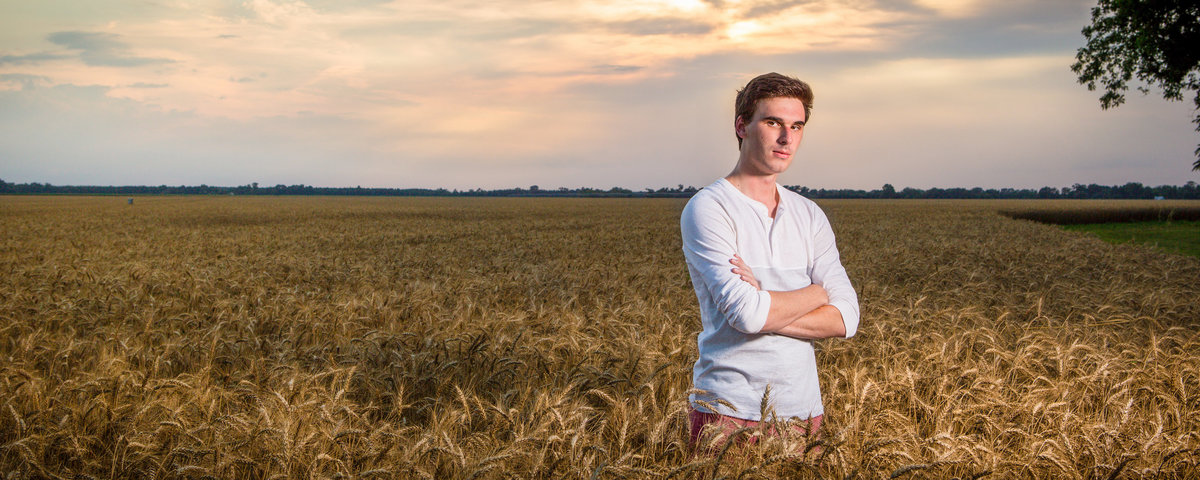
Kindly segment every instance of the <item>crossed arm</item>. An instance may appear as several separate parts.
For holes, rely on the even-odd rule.
[[[775,333],[799,339],[819,339],[833,337],[845,337],[847,333],[841,312],[835,307],[829,304],[828,294],[822,286],[815,283],[806,287],[789,291],[768,291],[771,299],[766,322],[760,332],[767,333]],[[729,263],[734,265],[732,272],[757,289],[761,288],[751,269],[737,254]]]

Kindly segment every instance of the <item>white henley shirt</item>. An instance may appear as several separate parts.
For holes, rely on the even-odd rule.
[[[761,333],[770,307],[770,291],[790,291],[816,283],[826,289],[830,304],[840,311],[848,338],[856,333],[859,321],[858,299],[839,257],[833,232],[824,212],[810,200],[776,184],[780,200],[774,220],[764,205],[744,194],[723,178],[698,192],[686,205],[681,217],[683,249],[693,287],[699,301],[703,331],[698,335],[699,358],[693,368],[693,386],[709,394],[691,394],[692,405],[700,411],[714,413],[697,401],[716,407],[716,413],[749,420],[761,421],[760,404],[765,391],[770,384],[770,400],[777,418],[809,418],[823,413],[813,342],[770,333]],[[732,273],[729,261],[736,253],[742,257],[762,287],[759,291]],[[729,403],[733,408],[717,402],[717,398]]]

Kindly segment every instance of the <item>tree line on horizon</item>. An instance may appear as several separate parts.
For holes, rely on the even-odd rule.
[[[546,189],[533,185],[527,188],[457,190],[420,188],[319,187],[301,184],[291,185],[259,186],[258,182],[234,187],[201,185],[197,186],[74,186],[43,183],[10,183],[0,179],[0,194],[111,195],[314,195],[337,196],[448,196],[471,197],[608,197],[631,198],[689,198],[700,189],[680,184],[675,187],[652,188],[636,191],[619,187],[600,189],[586,187]],[[897,190],[890,183],[873,190],[849,189],[817,189],[796,185],[785,185],[789,189],[810,199],[1158,199],[1200,199],[1200,188],[1194,180],[1180,186],[1167,185],[1147,186],[1137,182],[1130,182],[1123,185],[1074,184],[1070,187],[1030,189],[1003,188],[995,189],[953,187],[921,189],[909,187]]]

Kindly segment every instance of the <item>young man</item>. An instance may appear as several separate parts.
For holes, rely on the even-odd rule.
[[[760,405],[767,392],[775,419],[809,419],[809,433],[820,427],[823,411],[812,340],[831,337],[851,337],[859,327],[858,298],[841,263],[830,224],[817,204],[776,184],[777,177],[791,165],[811,113],[813,94],[806,82],[771,72],[753,79],[736,96],[734,129],[741,151],[733,172],[698,192],[687,204],[681,218],[683,249],[700,308],[703,331],[698,335],[699,358],[693,369],[693,387],[704,392],[691,395],[690,432],[694,446],[704,425],[715,424],[726,433],[773,418],[762,418]]]

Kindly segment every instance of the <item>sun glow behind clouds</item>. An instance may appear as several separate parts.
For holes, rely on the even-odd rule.
[[[687,11],[692,11],[701,10],[707,8],[709,5],[699,0],[667,0],[665,4],[677,9]]]
[[[747,20],[730,23],[726,29],[726,33],[733,41],[744,42],[749,41],[752,35],[763,30],[764,26],[757,20]]]
[[[941,15],[954,18],[958,18],[970,16],[977,13],[984,6],[982,0],[915,0],[916,4],[922,7],[930,9]]]

